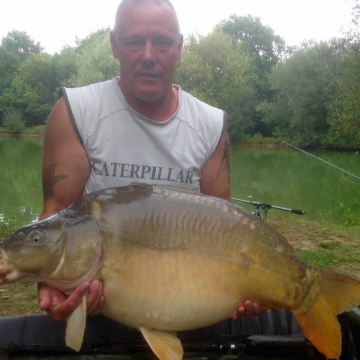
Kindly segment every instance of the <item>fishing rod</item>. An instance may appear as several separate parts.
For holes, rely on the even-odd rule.
[[[327,164],[357,179],[360,180],[360,177],[353,174],[341,168],[326,161],[316,156],[305,151],[301,149],[296,147],[296,146],[289,144],[283,141],[283,143],[289,146],[310,156]]]
[[[305,215],[305,211],[303,210],[294,209],[282,207],[274,205],[258,202],[254,201],[250,201],[236,198],[232,198],[232,200],[247,203],[256,206],[257,209],[261,208],[266,210],[271,209],[276,209],[289,212],[300,215]]]

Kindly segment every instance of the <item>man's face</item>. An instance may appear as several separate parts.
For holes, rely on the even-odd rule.
[[[176,26],[176,18],[171,8],[166,4],[160,5],[150,2],[143,2],[139,4],[125,4],[123,10],[120,15],[121,16],[119,29],[117,34],[112,33],[111,39],[113,55],[120,61],[121,71],[120,84],[125,96],[139,99],[148,102],[154,102],[161,99],[171,92],[172,87],[172,83],[177,61],[180,60],[182,47],[182,37],[179,37]]]

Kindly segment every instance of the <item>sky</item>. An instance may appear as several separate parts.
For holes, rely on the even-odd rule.
[[[342,36],[342,31],[350,26],[352,9],[355,4],[355,0],[208,0],[171,0],[178,14],[181,30],[185,37],[192,33],[207,35],[220,21],[228,19],[231,15],[244,16],[249,15],[260,18],[262,24],[270,27],[285,40],[288,45],[300,45],[303,40],[327,41],[334,37]],[[45,51],[51,54],[58,52],[66,45],[73,46],[76,37],[81,39],[101,28],[113,26],[115,14],[119,0],[0,0],[0,39],[6,36],[8,32],[13,30],[24,31],[36,42],[40,42]]]

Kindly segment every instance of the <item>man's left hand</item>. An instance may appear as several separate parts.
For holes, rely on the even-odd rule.
[[[258,303],[250,301],[251,300],[245,300],[242,304],[238,306],[237,311],[237,315],[234,316],[233,319],[237,319],[238,317],[247,318],[252,318],[253,316],[257,316],[261,313],[261,309]]]

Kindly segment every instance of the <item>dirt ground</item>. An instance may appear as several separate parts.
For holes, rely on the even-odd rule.
[[[305,261],[308,262],[306,254],[314,254],[309,259],[315,259],[314,264],[330,268],[339,272],[345,273],[360,279],[360,227],[347,228],[328,223],[307,221],[308,220],[295,220],[280,218],[269,219],[269,223],[283,234],[299,255],[305,254]],[[328,259],[324,264],[321,260],[321,258]]]

